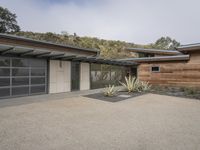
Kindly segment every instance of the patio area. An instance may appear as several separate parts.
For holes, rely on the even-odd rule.
[[[146,94],[140,96],[113,103],[94,99],[81,96],[81,95],[64,98],[64,95],[52,95],[49,100],[47,97],[40,101],[35,101],[33,97],[28,103],[24,103],[26,98],[13,99],[6,103],[0,102],[0,149],[3,150],[56,150],[61,150],[65,149],[72,150],[134,150],[132,149],[141,150],[196,150],[200,149],[200,101],[191,99],[152,94]],[[36,96],[42,98],[42,96]]]

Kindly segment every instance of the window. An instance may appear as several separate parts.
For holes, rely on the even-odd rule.
[[[160,72],[160,67],[158,66],[152,66],[151,69],[152,72]]]
[[[91,81],[91,89],[103,88],[108,85],[110,84],[119,85],[119,81],[123,81],[126,74],[126,67],[110,65],[98,64],[93,64],[92,62],[91,67],[90,75]]]

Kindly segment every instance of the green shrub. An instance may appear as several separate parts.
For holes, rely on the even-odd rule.
[[[150,82],[140,81],[140,86],[139,84],[140,91],[144,91],[145,92],[150,90],[151,89],[151,85],[148,83]]]
[[[184,90],[184,94],[185,93],[188,95],[193,95],[197,93],[197,90],[194,88],[188,87],[190,88],[185,88]]]
[[[180,87],[180,91],[183,92],[185,91],[185,87]]]

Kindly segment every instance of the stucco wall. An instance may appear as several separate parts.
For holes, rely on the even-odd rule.
[[[86,90],[90,89],[90,64],[88,63],[81,63],[80,68],[80,90]]]
[[[62,64],[61,65],[59,60],[50,60],[50,64],[49,77],[49,93],[57,93],[66,92],[70,91],[71,87],[71,62],[67,61],[61,61]]]

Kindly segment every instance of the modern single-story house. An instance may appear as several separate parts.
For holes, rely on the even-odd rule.
[[[119,81],[122,81],[126,75],[130,74],[136,76],[143,81],[147,81],[154,85],[175,86],[200,87],[200,44],[196,44],[184,45],[176,48],[176,50],[163,50],[134,48],[126,48],[130,52],[139,53],[138,58],[110,59],[101,58],[99,55],[99,50],[95,49],[82,48],[68,45],[55,44],[50,42],[42,41],[6,34],[0,34],[0,99],[41,94],[58,93],[82,90],[87,90],[91,89],[102,88],[109,84],[119,84]]]
[[[131,58],[121,59],[128,61],[135,62],[139,64],[137,72],[138,76],[139,79],[143,81],[147,81],[154,85],[175,86],[179,86],[179,87],[183,86],[188,87],[200,87],[200,44],[191,44],[189,45],[183,45],[178,47],[174,50],[157,50],[153,49],[131,48],[127,48],[127,50],[135,53],[139,53],[144,57],[135,58]]]
[[[95,49],[90,49],[52,43],[44,41],[35,40],[27,38],[12,35],[4,34],[0,34],[0,98],[8,98],[20,96],[26,96],[38,94],[58,93],[79,90],[85,90],[98,88],[102,88],[109,84],[118,84],[118,81],[123,79],[125,75],[130,74],[136,75],[137,69],[137,63],[128,61],[118,60],[104,59],[99,56],[99,50]]]

